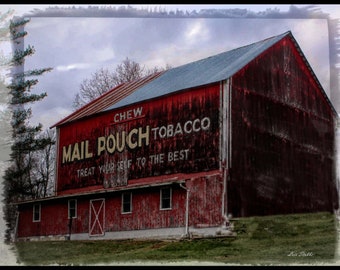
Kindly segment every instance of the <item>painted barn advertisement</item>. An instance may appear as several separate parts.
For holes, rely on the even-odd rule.
[[[60,128],[60,134],[58,164],[58,192],[66,190],[100,185],[104,188],[111,188],[128,185],[128,180],[177,173],[189,173],[201,171],[207,171],[219,168],[219,111],[219,85],[197,88],[193,91],[183,91],[179,94],[170,96],[100,113],[96,116],[88,119],[82,119]]]

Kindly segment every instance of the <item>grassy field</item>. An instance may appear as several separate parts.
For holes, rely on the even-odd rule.
[[[22,265],[113,265],[121,263],[127,264],[160,262],[164,264],[189,264],[187,262],[232,264],[253,265],[278,265],[301,264],[334,264],[337,250],[337,222],[334,215],[330,213],[316,213],[314,214],[300,214],[245,218],[241,218],[234,221],[236,237],[218,238],[190,239],[174,241],[146,240],[63,241],[17,242],[15,248],[18,260]]]

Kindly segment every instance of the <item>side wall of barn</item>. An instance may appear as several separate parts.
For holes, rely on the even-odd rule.
[[[334,116],[330,106],[308,68],[303,61],[300,54],[290,39],[286,38],[255,59],[236,74],[232,79],[232,151],[231,180],[228,187],[230,212],[237,216],[243,216],[323,211],[332,211],[336,192],[334,188]]]

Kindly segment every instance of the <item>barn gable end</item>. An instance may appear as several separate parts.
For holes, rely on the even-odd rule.
[[[229,186],[230,196],[229,200],[230,211],[243,216],[282,213],[287,213],[317,211],[331,211],[337,201],[334,191],[334,112],[328,103],[321,87],[314,79],[313,75],[290,37],[286,37],[251,62],[233,77],[232,96],[232,114],[233,128],[232,137],[237,139],[232,140],[233,157],[232,169],[233,173]]]

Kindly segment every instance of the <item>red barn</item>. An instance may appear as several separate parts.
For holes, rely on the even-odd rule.
[[[100,239],[151,237],[175,237],[191,233],[216,234],[222,229],[229,214],[238,217],[305,212],[332,211],[336,208],[337,196],[334,171],[334,131],[337,114],[290,31],[258,42],[168,70],[139,80],[116,87],[54,125],[57,131],[57,168],[55,196],[37,200],[18,203],[19,214],[17,232],[18,239],[37,237],[43,238]]]

